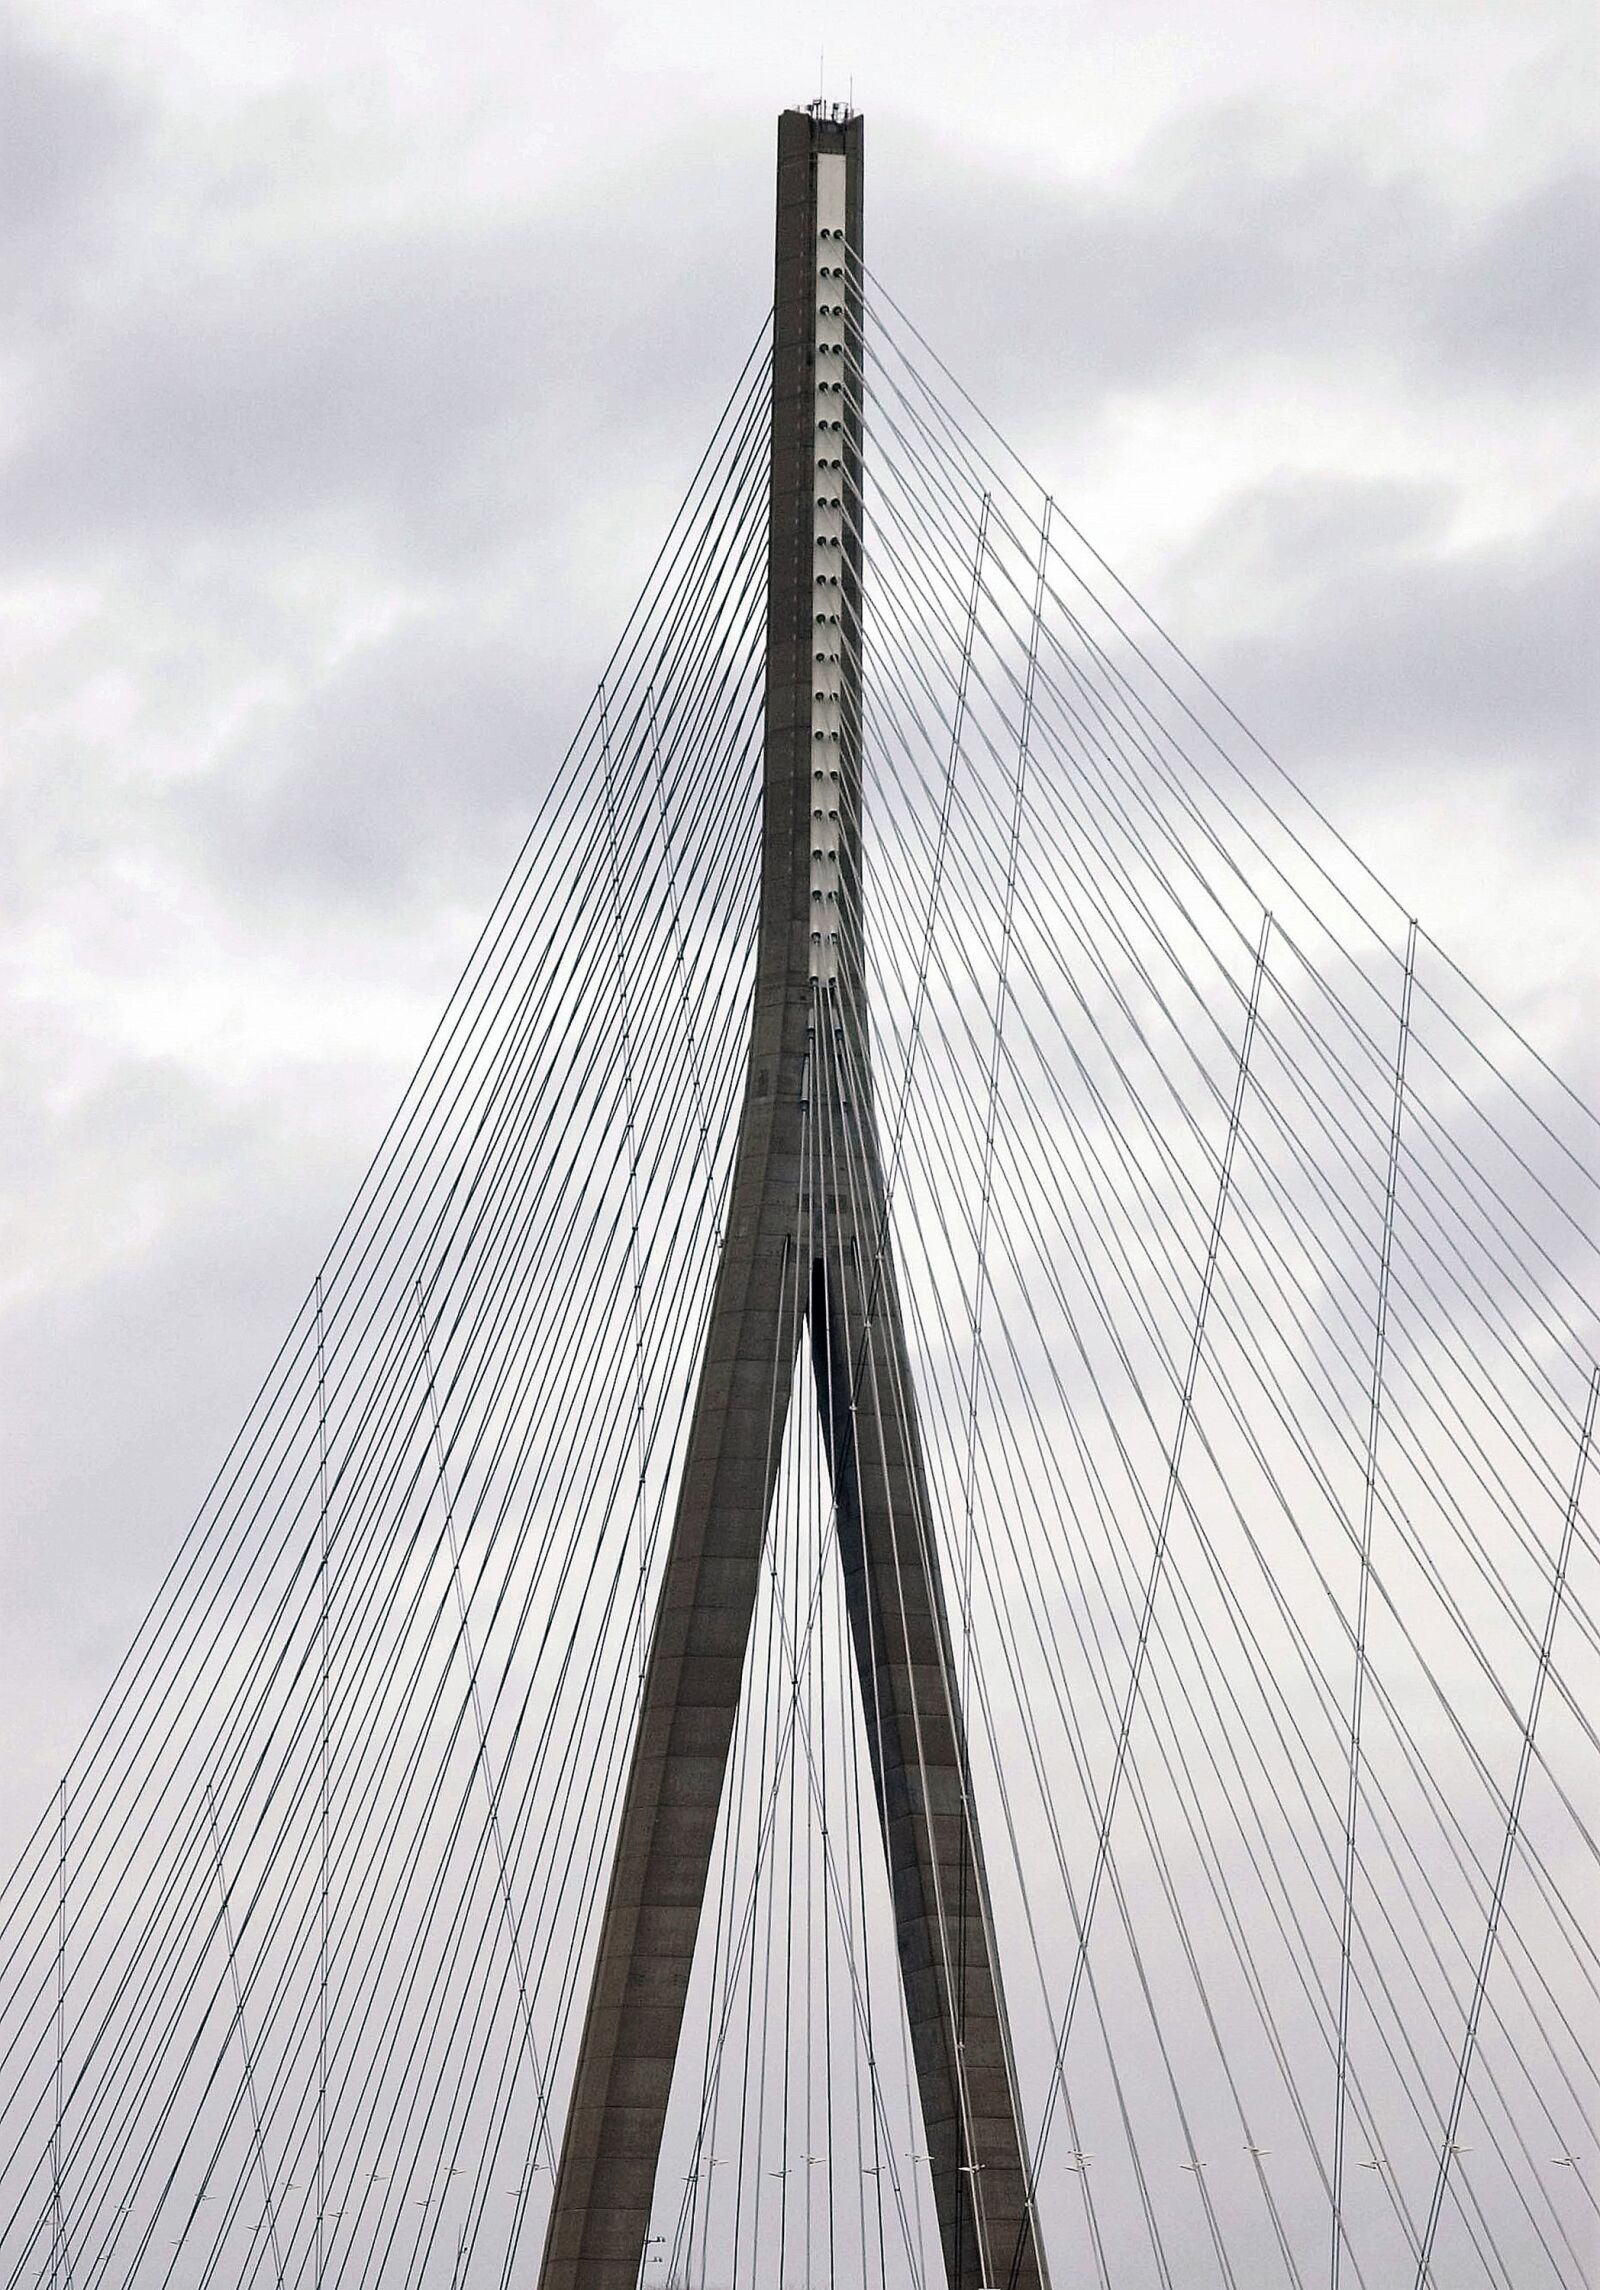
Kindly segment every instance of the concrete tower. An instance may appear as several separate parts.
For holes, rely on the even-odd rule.
[[[899,1956],[950,2290],[1042,2290],[991,1920],[908,1354],[888,1237],[884,1179],[872,1095],[862,920],[860,608],[863,138],[860,118],[825,115],[821,106],[779,119],[761,897],[752,1038],[723,1246],[542,2268],[540,2290],[636,2290],[799,1343],[809,1335],[897,1930]]]

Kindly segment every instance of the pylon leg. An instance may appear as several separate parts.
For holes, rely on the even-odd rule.
[[[846,1234],[813,1268],[811,1344],[831,1468],[847,1608],[860,1681],[876,1801],[889,1865],[898,1952],[949,2290],[1042,2290],[1046,2276],[1035,2233],[1015,2104],[1015,2080],[964,1733],[957,1672],[942,1588],[905,1341],[891,1266]]]
[[[658,2157],[726,1771],[805,1298],[793,1234],[798,1168],[788,1124],[756,1113],[745,1128],[675,1523],[660,1599],[540,2279],[542,2290],[635,2290],[646,2241]]]

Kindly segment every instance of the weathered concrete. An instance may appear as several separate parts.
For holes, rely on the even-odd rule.
[[[899,1943],[950,2290],[1037,2290],[1044,2279],[1028,2220],[1004,2015],[992,1958],[987,1900],[903,1331],[882,1213],[883,1185],[870,1092],[860,925],[860,546],[847,516],[836,598],[843,663],[837,786],[816,781],[813,699],[818,638],[817,156],[845,154],[848,246],[862,249],[862,127],[789,112],[779,122],[762,888],[751,1048],[726,1232],[540,2281],[541,2290],[635,2290],[649,2229],[655,2172],[736,1712],[799,1337],[807,1318],[835,1490],[848,1602],[899,1928]],[[813,822],[819,801],[839,809],[839,948],[818,970]],[[858,499],[861,429],[850,387],[822,450],[845,465],[823,487]],[[860,349],[860,299],[854,276],[840,285],[847,342]]]

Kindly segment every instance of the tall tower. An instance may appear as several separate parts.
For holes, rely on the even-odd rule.
[[[909,1359],[889,1242],[886,1189],[873,1102],[862,917],[861,780],[862,122],[816,110],[779,119],[761,895],[752,1034],[725,1234],[544,2257],[540,2290],[636,2290],[799,1343],[809,1336],[877,1803],[889,1866],[899,1955],[949,2290],[1044,2290],[1016,2110],[1014,2077]]]

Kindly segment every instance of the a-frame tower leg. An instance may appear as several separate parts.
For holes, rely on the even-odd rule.
[[[1047,2278],[1036,2236],[1017,2118],[1014,2067],[993,1945],[993,1929],[914,1399],[892,1266],[858,1228],[859,1210],[842,1201],[837,1242],[813,1265],[811,1344],[831,1466],[847,1608],[861,1684],[876,1798],[890,1872],[897,1944],[943,2250],[950,2290],[1041,2290]],[[851,1193],[877,1215],[876,1150],[869,1109]]]
[[[644,2254],[658,2156],[732,1736],[799,1335],[809,1318],[878,1803],[889,1857],[900,1956],[950,2290],[1037,2290],[1044,2280],[1027,2202],[1010,2058],[905,1344],[883,1216],[883,1179],[871,1099],[861,950],[859,604],[861,123],[789,112],[779,127],[762,883],[751,1049],[724,1242],[540,2278],[541,2290],[635,2290]]]

